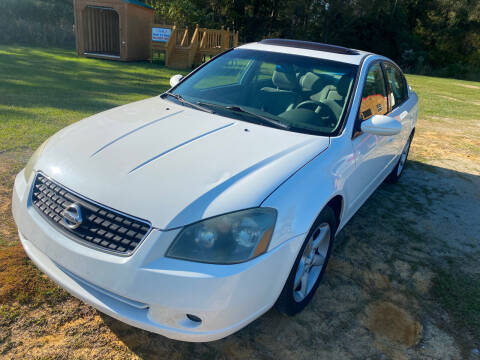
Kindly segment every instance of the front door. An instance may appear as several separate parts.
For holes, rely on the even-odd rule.
[[[382,67],[380,62],[376,62],[369,67],[366,79],[363,86],[361,103],[356,126],[356,130],[353,135],[352,142],[353,151],[356,165],[355,172],[352,177],[355,181],[351,185],[353,200],[350,211],[355,212],[378,186],[383,181],[385,174],[385,170],[392,158],[389,149],[393,137],[387,136],[380,136],[364,133],[359,130],[361,122],[366,120],[375,115],[385,115],[388,111],[388,105],[386,84]]]

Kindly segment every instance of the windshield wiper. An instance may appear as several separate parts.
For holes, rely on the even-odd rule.
[[[247,110],[242,107],[238,106],[228,106],[217,104],[201,102],[196,103],[200,105],[216,107],[232,111],[246,114],[260,120],[264,123],[267,123],[274,126],[275,127],[283,129],[290,129],[290,127],[289,126],[278,121],[270,118]]]
[[[197,104],[191,102],[187,100],[180,95],[171,93],[170,92],[166,92],[161,95],[162,96],[170,96],[174,98],[180,102],[188,105],[199,110],[210,113],[214,113],[214,111],[206,108]]]

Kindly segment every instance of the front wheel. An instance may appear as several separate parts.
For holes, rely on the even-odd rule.
[[[320,214],[308,234],[300,250],[293,267],[276,304],[276,308],[284,314],[292,316],[304,309],[311,300],[324,274],[329,258],[336,228],[336,219],[333,210],[329,207],[325,207]]]

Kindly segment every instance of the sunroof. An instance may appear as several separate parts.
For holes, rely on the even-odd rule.
[[[334,53],[348,55],[360,55],[357,51],[347,48],[339,46],[321,43],[305,41],[296,40],[280,39],[267,39],[260,41],[260,43],[269,45],[273,45],[290,47],[321,51]]]

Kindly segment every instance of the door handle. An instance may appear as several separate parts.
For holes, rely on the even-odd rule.
[[[407,111],[403,111],[400,115],[400,119],[402,122],[407,115],[408,117],[408,113]]]

